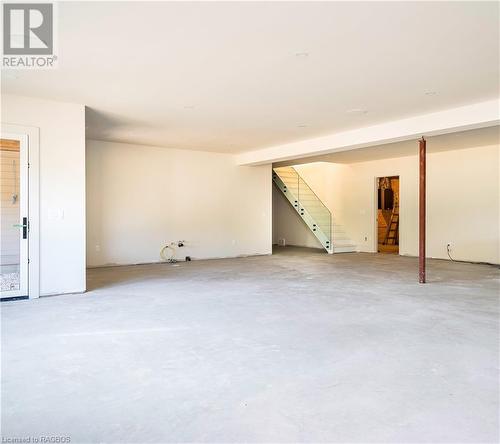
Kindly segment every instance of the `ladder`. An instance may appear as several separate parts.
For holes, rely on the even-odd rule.
[[[394,193],[394,203],[393,208],[383,244],[386,245],[399,245],[399,198],[398,193]]]

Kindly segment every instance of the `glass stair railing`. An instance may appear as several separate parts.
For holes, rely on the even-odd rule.
[[[333,253],[332,236],[332,217],[330,211],[293,167],[281,167],[273,169],[273,181],[301,217],[305,223],[328,253]]]

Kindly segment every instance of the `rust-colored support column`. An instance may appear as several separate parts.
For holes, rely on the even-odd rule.
[[[423,136],[419,141],[419,283],[426,283],[426,206],[426,141]]]

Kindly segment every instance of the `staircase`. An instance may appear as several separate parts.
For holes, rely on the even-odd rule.
[[[357,247],[350,241],[342,226],[333,224],[332,227],[332,216],[330,211],[293,167],[282,167],[273,169],[273,182],[283,194],[305,223],[328,253],[355,252]]]

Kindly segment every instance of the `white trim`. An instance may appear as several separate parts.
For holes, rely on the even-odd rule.
[[[28,205],[30,229],[28,239],[29,262],[28,267],[28,295],[30,299],[39,297],[40,293],[40,275],[39,268],[40,246],[39,187],[39,161],[40,157],[39,146],[39,128],[34,127],[6,124],[1,124],[1,134],[7,133],[14,134],[20,137],[27,137],[28,145],[28,160],[29,164],[28,177],[28,196],[29,200]]]
[[[396,174],[399,180],[398,185],[399,189],[398,190],[398,197],[399,213],[398,220],[399,218],[398,229],[398,254],[401,256],[405,246],[405,239],[402,235],[405,231],[404,232],[405,218],[405,214],[404,210],[405,206],[401,199],[403,186],[402,188],[403,181],[401,174]]]
[[[371,249],[373,253],[378,253],[378,191],[377,180],[379,176],[375,176],[373,182],[373,193],[372,191],[373,200],[371,216],[372,222],[372,245]]]

